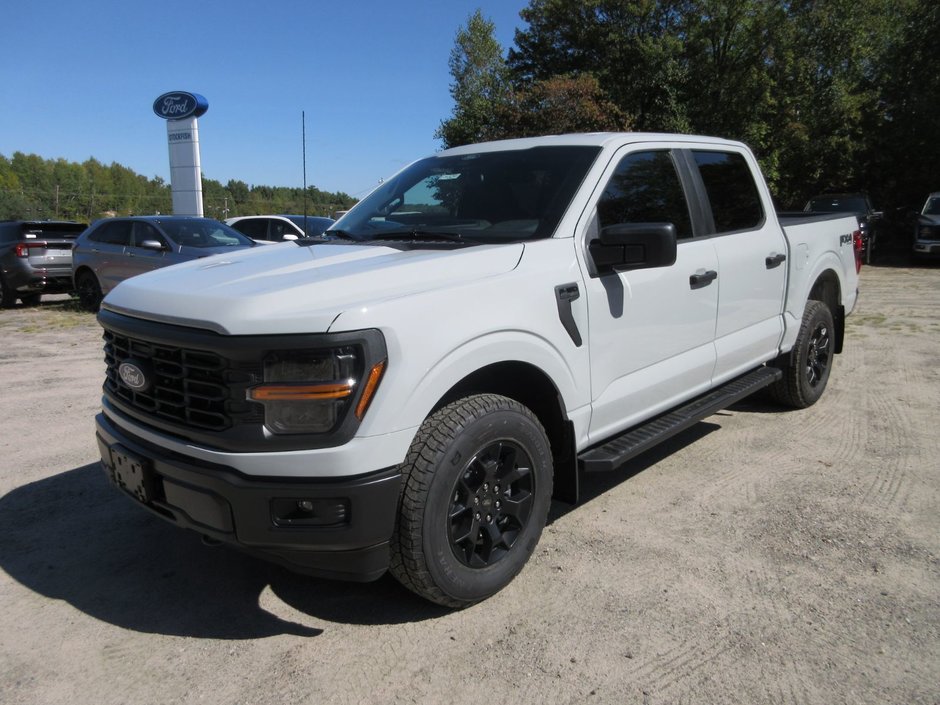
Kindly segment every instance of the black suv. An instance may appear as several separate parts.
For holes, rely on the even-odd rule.
[[[78,235],[87,228],[86,224],[68,221],[1,221],[0,226],[0,308],[11,308],[19,298],[25,305],[37,305],[43,293],[64,293],[72,291],[71,264],[73,242]]]
[[[875,211],[868,196],[863,193],[834,193],[815,196],[807,202],[804,211],[809,212],[849,213],[857,216],[862,236],[862,251],[866,264],[870,264],[882,229],[883,212]]]

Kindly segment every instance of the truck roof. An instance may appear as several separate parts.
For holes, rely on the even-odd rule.
[[[461,146],[442,151],[438,155],[458,155],[464,153],[475,153],[489,151],[516,150],[547,146],[593,146],[604,147],[614,144],[634,142],[682,142],[709,143],[718,146],[745,146],[740,142],[714,137],[689,135],[670,133],[614,132],[598,132],[596,133],[576,133],[525,138],[519,138],[471,144]]]

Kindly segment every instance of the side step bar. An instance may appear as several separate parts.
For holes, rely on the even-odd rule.
[[[695,424],[700,421],[782,378],[782,371],[773,367],[760,367],[676,408],[638,426],[631,428],[601,445],[585,451],[578,456],[581,468],[586,471],[607,471],[615,469],[627,461]]]

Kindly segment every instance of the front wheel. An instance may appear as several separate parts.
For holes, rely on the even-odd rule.
[[[778,402],[794,408],[806,408],[815,403],[821,396],[827,384],[833,361],[835,346],[833,317],[829,307],[820,301],[810,300],[806,306],[797,339],[791,352],[775,360],[773,364],[782,370],[784,377],[769,388],[772,395]]]
[[[84,310],[92,312],[98,312],[102,298],[102,294],[100,286],[96,277],[92,272],[86,270],[79,273],[76,279],[76,291],[79,299],[80,305]]]
[[[427,600],[449,607],[462,608],[492,595],[507,585],[524,566],[538,542],[547,517],[552,491],[552,459],[550,445],[543,428],[530,409],[506,397],[488,394],[467,397],[442,408],[425,421],[412,444],[402,470],[402,487],[398,520],[392,540],[390,571],[402,584]]]

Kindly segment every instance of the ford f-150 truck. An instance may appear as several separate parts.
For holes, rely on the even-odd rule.
[[[823,393],[857,296],[860,233],[854,216],[778,217],[754,157],[743,143],[692,136],[623,133],[540,137],[458,147],[415,162],[382,184],[327,231],[328,240],[303,240],[193,261],[126,280],[107,295],[100,312],[107,370],[97,431],[103,466],[113,482],[148,510],[213,542],[232,544],[302,572],[341,579],[374,580],[388,570],[414,592],[440,604],[459,608],[488,597],[508,584],[525,564],[541,536],[551,499],[577,502],[579,473],[615,469],[628,459],[762,387],[789,407],[808,407]]]

